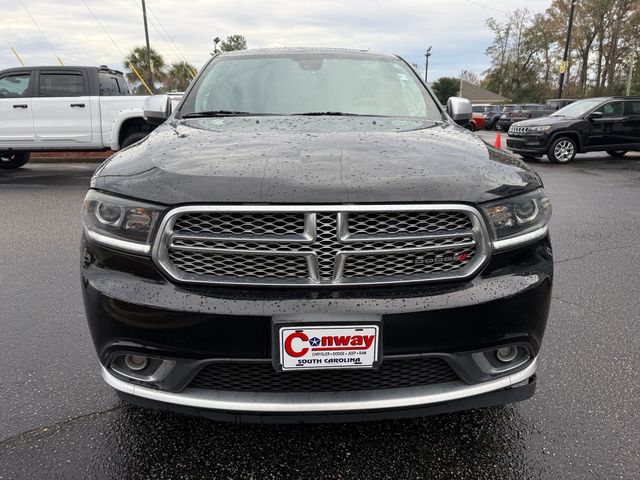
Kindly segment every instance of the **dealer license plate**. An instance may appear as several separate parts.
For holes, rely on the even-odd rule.
[[[291,326],[280,328],[278,334],[279,367],[284,370],[351,368],[373,368],[379,364],[380,336],[379,325],[329,325],[327,326]]]

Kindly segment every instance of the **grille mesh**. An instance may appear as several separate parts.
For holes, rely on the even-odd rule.
[[[176,233],[209,234],[223,235],[222,234],[258,236],[263,235],[281,235],[302,234],[304,230],[304,216],[300,214],[274,213],[259,213],[230,212],[226,213],[192,213],[181,215],[173,226]]]
[[[282,277],[295,278],[305,278],[309,274],[306,259],[302,257],[247,255],[232,255],[216,254],[205,252],[188,252],[177,250],[170,252],[169,257],[174,264],[184,272],[199,275],[207,275],[213,273],[217,275],[242,278],[246,277],[261,278],[278,278]]]
[[[344,369],[283,372],[276,372],[270,363],[262,362],[245,363],[239,362],[226,362],[214,363],[204,367],[191,382],[189,387],[194,388],[224,391],[265,392],[325,392],[375,390],[423,386],[460,380],[445,360],[438,358],[418,358],[416,359],[385,359],[379,369],[362,369],[352,370]]]
[[[168,236],[161,240],[165,268],[169,265],[170,274],[179,280],[218,283],[234,283],[234,277],[241,283],[265,284],[283,282],[291,284],[388,283],[466,276],[477,263],[478,246],[482,239],[473,225],[471,216],[466,210],[368,211],[314,211],[310,208],[299,212],[224,212],[210,211],[181,213],[176,215]]]
[[[349,213],[348,218],[349,232],[354,235],[361,234],[371,235],[394,234],[410,234],[429,233],[470,229],[471,223],[468,215],[462,212],[448,211],[441,212],[363,212]]]

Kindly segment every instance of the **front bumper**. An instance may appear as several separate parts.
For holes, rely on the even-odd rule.
[[[536,360],[546,325],[552,285],[552,255],[548,237],[536,243],[514,250],[495,254],[483,271],[470,281],[374,288],[300,289],[229,288],[176,285],[166,280],[148,258],[125,254],[83,241],[82,285],[87,318],[106,381],[128,398],[141,403],[226,419],[289,419],[298,417],[328,419],[327,415],[388,416],[395,412],[401,415],[432,413],[520,400],[533,395]],[[357,314],[381,314],[383,329],[383,360],[417,356],[444,358],[459,377],[458,381],[417,387],[383,390],[299,393],[215,391],[191,388],[190,383],[202,367],[218,361],[270,361],[272,353],[272,316],[292,313]],[[165,380],[150,384],[127,379],[111,368],[115,358],[125,353],[146,355],[175,362],[177,366]],[[509,372],[490,374],[480,371],[469,359],[473,353],[491,350],[506,345],[517,345],[529,351],[529,361]]]
[[[512,136],[511,134],[507,140],[507,147],[515,153],[525,155],[533,155],[540,156],[546,154],[548,140],[546,135],[534,135]]]
[[[102,366],[102,378],[128,402],[143,406],[180,413],[207,417],[215,420],[258,423],[321,422],[399,418],[452,412],[525,400],[534,395],[536,383],[535,378],[537,358],[525,368],[514,374],[476,385],[468,385],[463,382],[454,382],[433,386],[391,390],[338,393],[327,392],[322,394],[267,394],[204,391],[196,389],[186,389],[179,393],[164,392],[123,382]]]

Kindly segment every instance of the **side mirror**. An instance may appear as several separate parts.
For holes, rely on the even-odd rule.
[[[600,111],[594,111],[588,116],[589,120],[598,120],[603,118],[604,117],[604,113]]]
[[[172,109],[171,99],[169,95],[162,94],[148,97],[144,102],[143,115],[144,120],[155,125],[160,125],[171,115]]]
[[[471,103],[468,99],[459,97],[450,97],[447,102],[447,112],[452,119],[459,125],[464,125],[471,121],[472,117],[472,107]]]

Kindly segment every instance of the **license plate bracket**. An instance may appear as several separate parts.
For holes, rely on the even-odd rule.
[[[274,370],[281,371],[318,370],[333,369],[374,369],[379,367],[382,361],[382,319],[381,315],[367,314],[360,315],[348,314],[341,315],[331,314],[292,314],[274,316],[272,320],[272,356]]]

